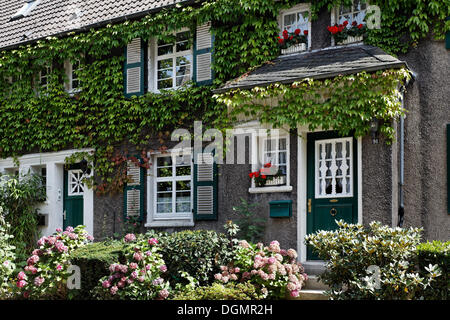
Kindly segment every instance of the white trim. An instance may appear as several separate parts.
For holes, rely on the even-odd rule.
[[[70,96],[71,95],[75,94],[81,91],[81,88],[77,87],[78,88],[73,88],[73,66],[72,62],[68,59],[67,58],[64,62],[64,68],[68,81],[65,85],[66,92],[68,92]],[[82,70],[81,63],[81,58],[76,60],[78,61],[80,67],[76,70]],[[78,81],[80,85],[80,80],[77,78],[74,80],[78,80]]]
[[[259,187],[253,187],[249,188],[248,192],[253,194],[260,193],[270,193],[287,192],[291,192],[293,189],[293,187],[289,185],[285,186],[279,186]]]
[[[56,152],[28,154],[18,158],[19,164],[19,171],[24,173],[38,166],[41,167],[46,166],[47,170],[47,201],[38,207],[41,213],[48,215],[48,225],[41,228],[41,233],[46,236],[53,234],[57,228],[63,228],[63,201],[64,179],[64,169],[65,159],[75,153],[80,152],[90,152],[94,149],[72,149]],[[83,221],[89,234],[93,235],[94,229],[94,192],[85,185],[83,199],[83,211],[84,209]],[[0,159],[0,172],[5,172],[17,168],[12,157],[4,159]]]
[[[303,126],[298,128],[297,163],[297,247],[299,255],[298,259],[301,263],[313,265],[323,265],[324,263],[320,261],[313,261],[307,260],[306,250],[306,246],[304,243],[304,239],[307,233],[307,153],[307,133],[312,132],[317,132],[324,131],[320,128],[311,132],[307,127]],[[360,136],[357,140],[357,163],[358,189],[357,199],[358,207],[358,224],[362,224],[363,220],[362,195],[362,139]]]

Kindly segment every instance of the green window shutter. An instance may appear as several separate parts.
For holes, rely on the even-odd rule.
[[[446,136],[447,140],[447,196],[448,214],[450,214],[450,124],[447,124],[447,132]]]
[[[194,53],[193,78],[198,85],[207,85],[212,83],[214,77],[214,73],[212,69],[213,55],[213,48],[214,36],[210,33],[211,21],[205,24],[197,27],[196,30],[194,42]]]
[[[218,183],[217,164],[214,158],[214,153],[196,153],[194,156],[194,202],[194,207],[193,211],[195,220],[217,220],[218,206]]]
[[[134,95],[140,95],[144,94],[144,80],[145,56],[144,52],[145,48],[144,42],[139,38],[135,38],[129,43],[125,49],[124,79],[124,93],[126,97],[130,97]]]
[[[127,161],[127,175],[131,181],[125,185],[124,190],[124,217],[139,217],[142,221],[144,213],[144,197],[145,169],[137,165],[131,161]]]
[[[446,49],[450,49],[450,31],[447,31],[445,39],[446,43]],[[446,21],[447,19],[447,21],[450,20],[450,17],[447,17]]]

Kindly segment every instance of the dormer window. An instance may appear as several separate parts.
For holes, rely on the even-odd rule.
[[[306,45],[304,45],[304,48],[299,50],[300,51],[305,50],[311,47],[311,33],[310,10],[310,5],[305,3],[301,3],[291,8],[280,11],[278,18],[278,23],[280,31],[279,37],[286,40],[285,33],[290,35],[294,34],[299,35],[305,38]],[[297,52],[297,48],[291,52],[287,52],[290,53]],[[283,49],[282,52],[283,55]]]
[[[24,4],[18,12],[11,17],[11,20],[14,20],[22,18],[30,14],[33,9],[40,3],[40,0],[26,0]]]
[[[352,7],[346,7],[342,5],[336,11],[335,16],[335,20],[337,24],[342,24],[346,21],[348,21],[348,25],[352,25],[353,22],[356,22],[357,25],[364,23],[365,16],[366,14],[367,2],[363,2],[362,0],[353,0]]]

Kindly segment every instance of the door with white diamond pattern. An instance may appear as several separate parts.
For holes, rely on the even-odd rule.
[[[75,227],[79,225],[83,225],[83,205],[84,201],[83,199],[85,186],[83,182],[83,173],[79,165],[73,165],[64,170],[64,201],[63,205],[64,209],[64,229],[68,226]]]
[[[308,159],[307,164],[308,179],[307,184],[307,228],[308,234],[321,230],[332,230],[337,229],[336,220],[343,220],[349,223],[357,223],[357,151],[357,143],[355,137],[341,137],[335,132],[325,132],[309,133],[307,137],[308,140],[307,145]],[[307,260],[319,259],[308,247],[307,254]]]

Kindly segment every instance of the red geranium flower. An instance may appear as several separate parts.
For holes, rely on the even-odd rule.
[[[292,34],[290,37],[290,40],[294,39],[293,38]]]
[[[289,37],[289,35],[287,34],[283,34],[283,37],[286,41]]]
[[[286,31],[285,29],[283,32],[283,35],[287,35],[288,33],[287,29]]]
[[[356,27],[359,29],[361,29],[363,26],[363,24],[360,24]]]
[[[344,26],[347,26],[348,25],[348,21],[346,19],[343,23]]]
[[[303,32],[305,36],[308,35],[308,30],[304,30],[304,32]]]
[[[252,178],[253,178],[254,173],[252,171],[250,174],[249,172],[249,177]]]
[[[264,165],[265,168],[270,168],[272,166],[270,162],[265,164]]]
[[[357,22],[355,21],[353,21],[352,24],[352,26],[357,26]]]
[[[299,35],[301,33],[301,29],[297,29],[293,32],[297,35]]]
[[[266,175],[262,175],[260,176],[264,179],[266,179]]]

